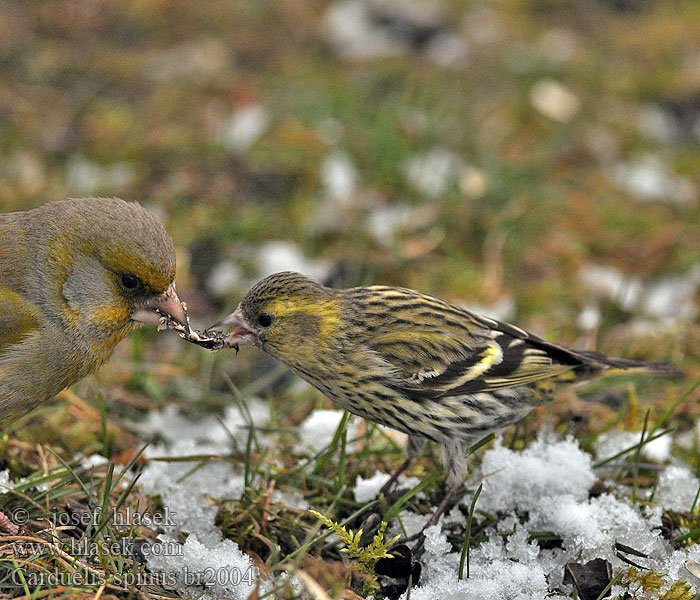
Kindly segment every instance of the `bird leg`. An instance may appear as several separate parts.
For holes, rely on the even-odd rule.
[[[409,436],[406,452],[407,452],[407,457],[403,462],[393,473],[387,482],[382,487],[379,492],[379,496],[386,495],[395,483],[400,475],[405,471],[413,460],[422,453],[424,446],[425,448],[426,439],[418,436]]]
[[[468,473],[468,456],[471,445],[471,440],[444,442],[440,448],[442,463],[448,475],[447,483],[448,485],[448,490],[436,510],[417,536],[417,542],[414,548],[414,554],[419,554],[422,550],[425,537],[424,531],[429,527],[437,524],[441,516],[449,510],[452,501],[457,492],[462,485]]]

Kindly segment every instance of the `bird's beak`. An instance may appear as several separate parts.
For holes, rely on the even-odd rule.
[[[207,329],[207,331],[215,328],[224,327],[230,327],[235,329],[225,338],[226,343],[231,346],[250,345],[258,344],[259,338],[257,333],[244,316],[240,306],[234,312]]]
[[[132,317],[132,320],[140,323],[147,324],[159,325],[161,317],[165,316],[170,318],[181,325],[187,328],[187,318],[185,310],[176,292],[175,285],[173,282],[163,294],[135,311]]]

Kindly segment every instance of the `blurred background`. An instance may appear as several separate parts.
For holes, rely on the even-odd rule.
[[[296,269],[337,287],[379,283],[418,288],[567,344],[625,356],[669,361],[698,375],[700,258],[700,3],[693,1],[614,0],[462,2],[455,0],[384,0],[296,1],[90,0],[32,1],[0,3],[0,210],[23,210],[65,197],[114,196],[141,202],[160,218],[174,238],[178,254],[178,287],[195,325],[203,327],[231,311],[250,284],[275,270]],[[273,366],[256,351],[212,354],[183,344],[175,334],[143,331],[121,344],[114,360],[76,389],[104,392],[110,414],[130,417],[164,403],[180,402],[191,410],[217,399],[210,389],[226,389],[223,372],[239,384],[256,380]],[[297,421],[320,397],[309,404],[279,406]],[[53,433],[71,445],[57,425],[72,417],[56,410]],[[654,387],[659,405],[679,383]]]

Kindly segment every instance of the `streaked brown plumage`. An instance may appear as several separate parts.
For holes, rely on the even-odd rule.
[[[438,442],[452,492],[467,476],[467,454],[470,446],[489,433],[520,420],[536,406],[550,398],[557,387],[604,374],[639,372],[673,375],[679,373],[664,364],[611,358],[597,352],[572,350],[543,340],[514,326],[469,312],[438,298],[409,289],[375,286],[336,290],[325,287],[300,274],[283,271],[260,281],[246,295],[235,312],[219,323],[237,328],[226,340],[232,344],[254,344],[281,361],[340,406],[353,413],[409,434],[408,460],[420,451],[426,439]]]

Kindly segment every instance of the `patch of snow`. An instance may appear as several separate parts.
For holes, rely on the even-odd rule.
[[[646,287],[642,307],[643,311],[648,315],[656,317],[672,317],[680,320],[689,321],[695,318],[698,312],[695,296],[700,286],[700,266],[696,266],[688,275],[684,276],[667,277],[651,284]]]
[[[376,498],[380,489],[390,479],[391,475],[388,473],[383,473],[377,470],[374,475],[367,479],[365,479],[358,475],[353,491],[355,501],[359,503],[366,503]]]
[[[236,109],[221,125],[221,129],[219,133],[219,138],[228,149],[235,152],[244,152],[251,148],[265,132],[269,126],[271,119],[266,109],[262,105],[251,103]]]
[[[483,489],[476,508],[500,515],[493,536],[470,551],[470,579],[458,580],[459,552],[454,552],[441,528],[448,520],[426,530],[425,554],[422,560],[424,568],[420,584],[411,590],[411,599],[478,599],[515,600],[565,597],[550,594],[562,587],[564,563],[571,561],[582,562],[596,558],[608,559],[616,569],[625,566],[615,554],[615,543],[625,544],[650,555],[648,562],[652,568],[668,574],[667,585],[682,578],[697,586],[699,580],[688,572],[686,565],[700,561],[700,546],[675,551],[660,534],[661,514],[668,503],[664,494],[680,491],[684,501],[697,491],[697,480],[686,472],[668,469],[657,491],[654,507],[642,507],[607,493],[590,499],[589,490],[595,479],[590,459],[572,439],[553,440],[541,434],[535,443],[521,452],[512,451],[499,444],[485,452],[481,468]],[[562,547],[545,551],[529,539],[531,532],[550,531],[562,537]],[[423,524],[415,517],[411,523],[411,533]],[[693,502],[691,498],[683,508],[687,510]]]
[[[325,158],[321,164],[320,177],[327,197],[336,204],[342,205],[346,205],[351,202],[356,191],[358,179],[358,175],[353,163],[347,155],[340,153],[334,153]]]
[[[437,34],[429,43],[426,52],[427,55],[436,65],[447,68],[455,68],[462,67],[466,64],[469,57],[469,49],[465,38],[459,34],[445,32]]]
[[[641,434],[635,432],[611,430],[600,435],[597,439],[595,445],[596,456],[600,460],[612,457],[618,453],[639,443]],[[664,435],[645,444],[642,448],[642,456],[662,463],[670,460],[671,456],[672,435]],[[635,451],[633,449],[627,456],[633,455]],[[619,460],[624,460],[624,456]]]
[[[536,82],[533,86],[530,92],[530,100],[532,105],[537,111],[553,120],[561,122],[568,122],[577,114],[580,109],[581,102],[576,95],[564,85],[554,80],[547,79]]]
[[[689,511],[694,501],[700,485],[698,478],[693,475],[688,467],[680,466],[669,466],[660,474],[654,502],[662,506],[667,509],[684,512]]]
[[[700,589],[700,577],[697,576],[697,569],[693,568],[693,571],[688,570],[688,562],[700,563],[700,545],[696,544],[689,547],[675,550],[664,564],[664,572],[668,575],[667,580],[670,582],[681,580],[685,580],[697,590]],[[665,585],[664,590],[668,588]]]
[[[637,127],[641,133],[650,139],[663,143],[670,143],[678,140],[681,136],[681,132],[678,124],[674,116],[659,106],[651,104],[640,107],[637,117]]]
[[[540,600],[548,596],[549,591],[545,573],[542,568],[533,558],[537,556],[539,550],[536,545],[527,543],[521,536],[507,549],[500,538],[491,539],[470,552],[470,579],[457,580],[460,556],[458,552],[450,552],[451,547],[438,525],[426,529],[425,554],[423,559],[424,569],[421,579],[421,584],[411,590],[411,600],[482,600],[486,597],[490,600]],[[517,554],[522,562],[513,561],[513,553]],[[406,599],[406,593],[401,598]]]
[[[162,437],[168,444],[169,453],[175,455],[184,444],[189,452],[191,444],[207,445],[220,445],[232,442],[231,435],[235,437],[247,428],[247,424],[238,407],[234,405],[227,406],[221,419],[210,416],[198,419],[193,419],[189,416],[180,414],[175,405],[167,405],[161,410],[151,411],[144,421],[132,425],[143,434],[152,435],[156,434]],[[248,398],[245,403],[255,425],[263,425],[267,422],[269,415],[269,408],[267,403],[257,398]]]
[[[81,156],[75,156],[68,162],[66,174],[70,194],[76,196],[82,195],[97,194],[104,190],[113,191],[122,189],[132,184],[136,178],[134,168],[129,162],[120,162],[104,165],[91,161]]]
[[[295,490],[285,490],[283,491],[275,489],[272,494],[272,502],[274,503],[283,504],[288,507],[300,510],[305,510],[309,509],[309,503],[303,496],[303,495]]]
[[[599,308],[596,306],[592,305],[584,308],[579,315],[577,322],[579,328],[585,331],[590,331],[598,327],[601,321],[601,314]]]
[[[613,181],[621,188],[642,202],[659,201],[686,207],[697,205],[700,194],[700,190],[696,184],[688,178],[676,175],[670,171],[668,167],[656,157],[649,155],[631,162],[620,162],[615,165],[612,174]]]
[[[101,455],[97,454],[93,454],[88,457],[85,457],[81,462],[81,468],[88,469],[103,465],[109,463],[108,459]]]
[[[644,284],[637,276],[627,276],[613,267],[590,264],[586,264],[579,270],[579,277],[583,283],[592,293],[616,302],[626,311],[636,311],[658,319],[671,319],[677,321],[691,321],[698,313],[695,297],[700,286],[700,266],[696,266],[684,275],[667,277]]]
[[[476,314],[503,321],[507,321],[513,318],[515,314],[515,302],[512,296],[505,296],[490,304],[460,303],[461,307]]]
[[[226,461],[211,460],[203,463],[198,455],[223,455],[231,445],[245,445],[247,422],[235,406],[227,407],[223,418],[207,417],[196,420],[178,413],[172,404],[161,411],[153,411],[145,422],[138,424],[138,429],[145,433],[160,435],[166,442],[147,448],[145,453],[148,458],[158,457],[159,459],[193,457],[191,461],[150,460],[143,471],[139,483],[146,494],[160,494],[172,518],[163,528],[167,533],[173,535],[180,533],[198,534],[200,540],[213,543],[222,536],[214,522],[218,507],[208,498],[238,499],[244,490],[244,479],[242,471],[238,466]],[[265,425],[268,415],[267,405],[261,401],[254,399],[246,401],[255,425]]]
[[[547,494],[530,514],[526,526],[531,531],[553,531],[562,537],[564,547],[569,554],[584,560],[590,560],[601,556],[611,561],[615,542],[619,542],[651,555],[663,552],[664,546],[659,531],[651,531],[652,527],[661,524],[660,519],[653,525],[639,513],[639,507],[608,494],[604,494],[589,500],[576,499],[569,495],[551,496]]]
[[[406,50],[405,45],[393,37],[389,31],[373,21],[369,3],[362,0],[344,0],[330,5],[324,18],[324,25],[327,35],[338,54],[343,58],[349,60],[364,60],[378,57],[397,56]]]
[[[233,293],[240,286],[243,279],[242,274],[237,264],[231,260],[224,260],[215,265],[208,275],[206,282],[207,290],[216,297],[226,297]]]
[[[259,248],[257,256],[257,264],[260,278],[262,278],[280,271],[295,271],[306,275],[318,281],[324,279],[330,270],[330,265],[327,261],[307,259],[297,244],[280,240],[268,242]]]
[[[521,452],[516,452],[505,447],[499,442],[495,447],[484,454],[481,468],[483,479],[483,489],[479,499],[479,507],[487,511],[523,511],[536,510],[546,497],[560,497],[566,495],[579,500],[587,498],[589,489],[596,480],[590,455],[582,451],[574,440],[570,438],[561,441],[549,442],[544,435],[540,435],[537,440]]]
[[[451,186],[457,183],[461,172],[465,165],[463,160],[456,154],[441,147],[437,147],[409,159],[404,168],[408,182],[418,191],[431,198],[436,198],[448,191]]]
[[[625,310],[630,311],[639,303],[643,289],[641,281],[638,277],[628,277],[615,268],[593,264],[586,264],[579,270],[579,277],[583,283],[591,292],[616,302]]]
[[[390,474],[381,472],[377,470],[374,475],[367,479],[358,475],[353,491],[355,501],[361,503],[366,503],[377,498],[380,490],[383,486],[390,478]],[[415,477],[407,477],[401,474],[396,483],[396,489],[401,489],[405,488],[412,489],[420,483],[419,479]],[[417,495],[421,498],[421,492]]]
[[[296,448],[302,452],[317,452],[328,446],[332,442],[333,438],[345,411],[339,410],[332,410],[320,409],[312,412],[299,427],[300,441]],[[346,425],[347,429],[348,439],[354,437],[359,419],[355,417],[351,417]]]
[[[245,600],[254,593],[259,576],[258,570],[249,556],[242,552],[236,543],[227,539],[222,539],[212,543],[204,543],[194,534],[188,537],[183,544],[179,544],[172,539],[162,537],[161,544],[168,549],[168,554],[150,553],[147,560],[150,572],[157,579],[186,590],[193,597],[205,600],[213,600],[224,597],[234,600]],[[262,589],[269,587],[263,584]]]
[[[15,484],[11,481],[8,468],[0,471],[0,495],[7,493],[9,490],[13,489]]]
[[[416,207],[397,204],[388,206],[380,206],[374,209],[366,216],[366,229],[378,243],[389,247],[394,241],[397,234],[413,231],[430,225],[435,216],[434,207],[426,205]]]

